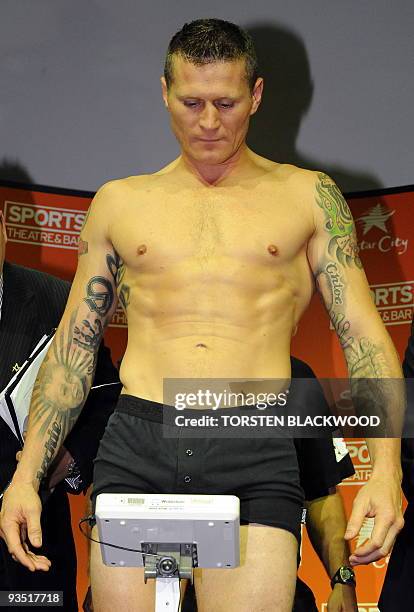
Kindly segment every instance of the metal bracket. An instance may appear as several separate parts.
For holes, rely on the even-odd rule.
[[[156,612],[178,612],[180,604],[180,579],[186,579],[193,580],[193,567],[198,567],[197,548],[197,544],[155,543],[141,543],[141,552],[155,554],[159,557],[154,557],[143,555],[144,561],[144,582],[146,583],[148,579],[156,579],[156,595],[155,608]]]

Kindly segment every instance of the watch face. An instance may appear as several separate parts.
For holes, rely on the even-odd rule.
[[[340,570],[340,577],[343,581],[347,582],[354,579],[354,571],[347,567],[341,567]]]

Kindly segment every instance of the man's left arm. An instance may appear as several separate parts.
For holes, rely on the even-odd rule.
[[[404,387],[398,355],[372,300],[368,283],[359,258],[354,225],[350,210],[338,187],[326,174],[317,173],[311,203],[314,221],[314,232],[308,244],[308,258],[319,290],[342,347],[348,368],[354,405],[359,413],[369,413],[373,406],[381,411],[381,422],[386,428],[388,435],[400,436],[403,419],[405,398]],[[400,441],[399,437],[385,438],[368,438],[367,442],[372,462],[372,475],[369,482],[361,489],[355,499],[345,536],[349,540],[357,535],[365,517],[375,517],[375,525],[370,540],[356,549],[350,560],[352,564],[367,563],[384,556],[390,551],[397,534],[402,527]]]

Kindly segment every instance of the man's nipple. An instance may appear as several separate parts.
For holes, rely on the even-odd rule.
[[[277,256],[279,253],[278,247],[273,244],[270,244],[267,249],[269,253],[273,256]]]
[[[138,256],[143,255],[147,252],[147,248],[145,244],[142,244],[138,246],[137,250],[137,254]]]

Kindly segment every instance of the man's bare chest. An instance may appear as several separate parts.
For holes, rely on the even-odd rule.
[[[172,265],[190,261],[204,265],[224,265],[235,261],[239,265],[281,265],[289,263],[303,250],[312,231],[312,223],[301,202],[296,202],[290,194],[278,194],[277,198],[261,192],[234,193],[205,190],[200,193],[150,194],[140,199],[134,198],[125,203],[122,214],[111,227],[111,237],[115,248],[129,268],[153,268],[159,266]]]

